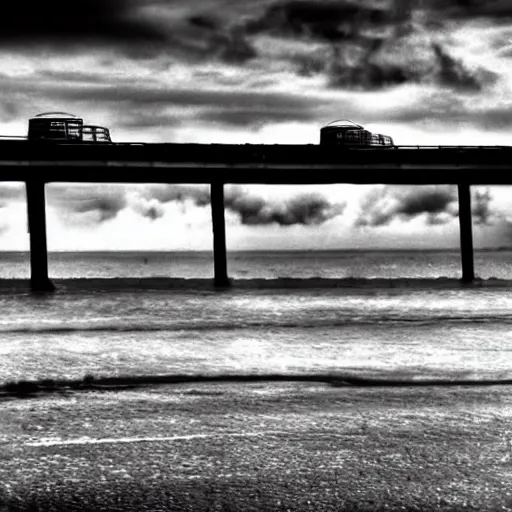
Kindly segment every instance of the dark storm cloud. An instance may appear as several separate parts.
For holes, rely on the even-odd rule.
[[[219,24],[218,21],[211,17],[204,15],[193,15],[188,18],[188,22],[191,26],[195,26],[202,29],[214,31],[218,29]]]
[[[143,198],[137,198],[132,201],[130,205],[134,211],[142,216],[154,221],[155,220],[162,217],[164,214],[164,209],[162,204],[155,200],[146,200]]]
[[[512,0],[426,0],[425,6],[435,12],[440,16],[448,17],[457,19],[474,18],[485,18],[497,21],[512,17]]]
[[[259,196],[254,195],[239,187],[228,187],[225,193],[225,208],[239,215],[241,223],[245,225],[260,225],[277,224],[283,226],[298,224],[309,225],[322,223],[342,213],[345,206],[341,204],[332,204],[324,197],[319,194],[302,194],[286,200],[278,200],[270,201]],[[145,194],[146,199],[155,199],[161,203],[190,201],[198,207],[210,206],[210,196],[209,187],[201,186],[190,186],[168,185],[166,186],[153,186],[146,189]]]
[[[314,54],[292,56],[291,60],[296,62],[298,73],[303,75],[326,74],[330,86],[340,88],[370,90],[400,85],[408,82],[437,84],[445,87],[468,92],[478,91],[497,80],[497,74],[483,69],[470,69],[460,60],[455,59],[442,44],[440,37],[426,24],[420,27],[412,18],[413,12],[422,4],[397,0],[393,2],[353,2],[349,0],[328,0],[321,2],[293,0],[272,5],[259,18],[248,21],[244,29],[252,35],[263,34],[300,40],[321,42],[325,45]],[[442,22],[437,20],[438,30],[442,30]],[[429,38],[424,37],[428,31]]]
[[[388,186],[373,190],[362,200],[360,214],[356,221],[356,226],[376,226],[389,225],[394,219],[410,220],[420,215],[426,215],[426,219],[429,224],[445,224],[458,215],[458,195],[456,186],[441,185],[434,185],[430,186]],[[476,190],[472,195],[472,211],[474,224],[488,225],[492,218],[499,215],[491,209],[492,198],[488,189],[484,192]]]
[[[127,206],[127,201],[125,191],[122,187],[95,185],[79,186],[57,186],[49,187],[47,194],[49,204],[69,213],[81,214],[91,212],[97,213],[99,222],[103,222],[115,218],[119,212]]]
[[[218,19],[211,16],[201,14],[189,16],[186,20],[186,25],[178,25],[177,29],[174,33],[174,39],[182,49],[186,51],[188,46],[188,52],[200,56],[216,57],[228,63],[238,64],[242,64],[256,57],[257,53],[246,37],[246,32],[243,26],[234,25],[230,26],[226,26],[226,19]],[[200,40],[201,44],[197,44]]]
[[[87,50],[92,46],[96,48],[115,49],[129,57],[151,59],[159,56],[176,57],[183,60],[219,60],[231,63],[243,63],[255,57],[257,53],[245,37],[245,33],[223,15],[221,22],[208,21],[208,16],[191,14],[194,10],[210,4],[201,2],[189,5],[179,4],[173,1],[161,2],[154,0],[53,0],[49,1],[21,0],[9,4],[9,9],[4,10],[0,19],[0,47],[16,48],[32,52],[48,48],[53,52],[63,54]]]
[[[154,199],[160,203],[177,202],[183,203],[188,200],[192,201],[197,206],[205,206],[210,204],[210,190],[209,186],[165,185],[153,185],[145,188],[143,195],[147,199]]]
[[[306,57],[300,56],[297,60],[299,73],[307,76],[317,73],[326,73],[330,87],[369,90],[375,90],[407,83],[430,83],[458,91],[477,92],[497,81],[497,75],[491,71],[480,68],[469,70],[461,60],[453,57],[438,43],[431,42],[415,45],[414,38],[407,35],[397,39],[378,39],[370,40],[362,38],[356,43],[351,45],[332,45],[324,51]]]
[[[449,87],[453,87],[460,90],[477,91],[481,89],[484,85],[493,84],[498,76],[490,71],[481,69],[476,71],[470,72],[464,65],[461,60],[458,60],[451,56],[438,44],[434,44],[433,49],[435,53],[438,67],[438,80],[440,84]]]
[[[434,214],[446,211],[447,207],[456,199],[453,188],[434,188],[415,192],[411,191],[407,193],[402,197],[402,201],[397,209],[397,213],[409,216],[414,216],[425,212]]]
[[[427,26],[441,28],[447,19],[461,20],[475,18],[486,18],[498,21],[504,18],[512,17],[512,0],[371,0],[358,2],[351,0],[291,0],[287,1],[278,1],[270,5],[260,16],[249,21],[246,26],[249,33],[265,32],[277,35],[284,35],[296,37],[306,37],[337,42],[359,37],[363,34],[369,37],[380,37],[376,34],[380,29],[397,28],[399,33],[411,30],[412,18],[415,12],[421,11]]]
[[[426,186],[420,187],[406,186],[400,187],[388,186],[383,188],[373,190],[363,201],[361,205],[361,213],[355,224],[359,226],[377,226],[386,225],[395,219],[409,220],[421,214],[427,214],[427,222],[434,224],[443,223],[457,214],[456,204],[457,198],[456,188],[451,186]],[[449,214],[444,220],[440,214]]]
[[[249,33],[259,33],[264,32],[274,35],[313,38],[326,41],[341,41],[359,37],[361,28],[366,26],[376,28],[394,19],[394,11],[345,0],[327,0],[322,2],[309,0],[299,1],[292,1],[272,4],[260,18],[248,22],[246,28]]]
[[[0,18],[0,46],[20,45],[27,47],[34,44],[54,44],[63,45],[100,42],[106,44],[117,43],[133,45],[142,44],[162,43],[166,37],[161,27],[141,15],[139,9],[148,3],[132,0],[52,0],[48,1],[32,0],[18,0],[9,3],[8,8],[4,9]]]
[[[259,197],[244,193],[241,189],[233,188],[227,191],[225,195],[225,204],[226,208],[238,214],[243,225],[260,225],[277,224],[283,226],[287,226],[296,224],[311,225],[321,224],[343,213],[345,204],[332,204],[324,197],[318,194],[302,194],[288,200],[271,202]]]
[[[489,188],[484,191],[486,192],[476,191],[473,196],[472,210],[474,223],[479,224],[485,225],[489,223],[491,219],[495,214],[491,211],[490,204],[492,200]]]
[[[298,0],[250,3],[240,2],[222,2],[219,8],[212,0],[181,3],[175,1],[139,0],[89,0],[38,2],[31,0],[21,0],[10,5],[0,19],[0,47],[18,46],[28,52],[34,52],[51,44],[53,52],[87,51],[92,46],[108,49],[116,48],[129,58],[144,58],[151,63],[163,58],[167,66],[172,62],[220,62],[242,66],[256,60],[263,71],[269,55],[257,43],[262,35],[304,42],[314,42],[322,46],[317,55],[304,56],[298,52],[281,58],[295,66],[297,73],[303,75],[326,75],[329,86],[342,89],[373,90],[396,86],[406,83],[427,83],[466,92],[478,91],[497,80],[495,73],[481,69],[472,69],[453,57],[431,26],[434,21],[441,34],[445,20],[473,17],[496,17],[509,11],[510,5],[506,2],[449,1],[444,7],[440,1],[370,0],[358,2],[351,0]],[[423,31],[433,37],[427,48],[418,49],[414,38]],[[424,25],[419,27],[412,16],[420,7],[427,15]],[[86,81],[87,77],[76,74],[68,80]]]
[[[114,218],[123,208],[130,208],[140,215],[155,220],[164,216],[164,205],[170,203],[192,204],[197,207],[210,207],[210,186],[178,185],[150,185],[142,187],[118,186],[107,187],[94,185],[78,186],[60,185],[49,187],[47,196],[49,204],[69,214],[79,214],[91,212],[97,213],[96,222],[100,223]],[[235,186],[225,188],[225,209],[238,215],[242,224],[255,226],[273,224],[288,226],[297,224],[310,225],[321,224],[343,213],[345,204],[332,203],[320,194],[301,194],[286,200],[268,200]]]

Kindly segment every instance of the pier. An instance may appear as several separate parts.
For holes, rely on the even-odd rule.
[[[471,185],[512,185],[512,147],[492,146],[396,146],[389,148],[349,149],[316,145],[145,144],[139,143],[91,144],[68,144],[40,143],[21,141],[0,141],[0,181],[24,182],[26,186],[30,241],[31,287],[33,291],[52,291],[54,287],[48,275],[45,209],[45,184],[55,182],[80,183],[124,183],[209,184],[211,188],[215,286],[220,288],[229,286],[224,209],[224,184],[367,184],[410,185],[448,184],[458,186],[462,281],[470,284],[474,279],[473,246],[470,189]]]

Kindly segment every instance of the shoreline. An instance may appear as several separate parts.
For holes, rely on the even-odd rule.
[[[242,278],[230,279],[230,285],[222,288],[215,287],[213,278],[181,278],[157,277],[65,278],[50,279],[56,287],[57,291],[86,291],[103,290],[122,291],[145,290],[199,290],[222,291],[236,290],[315,289],[402,289],[446,289],[507,288],[512,287],[512,280],[493,278],[478,278],[470,283],[464,282],[460,279],[444,277],[430,278],[325,278],[318,277],[302,278]],[[30,291],[30,279],[15,279],[1,278],[0,283],[0,292]]]
[[[419,379],[391,378],[372,378],[346,374],[292,374],[273,373],[269,374],[219,374],[215,375],[187,374],[153,375],[103,377],[96,377],[88,375],[81,379],[43,379],[29,381],[25,380],[13,381],[0,385],[0,398],[30,398],[57,393],[66,393],[76,391],[119,391],[166,385],[193,384],[220,384],[273,383],[296,382],[324,384],[331,387],[383,388],[432,387],[474,387],[507,386],[512,385],[512,379],[477,379],[423,378]]]

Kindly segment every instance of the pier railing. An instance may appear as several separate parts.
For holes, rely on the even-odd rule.
[[[396,146],[389,148],[347,149],[314,145],[151,144],[139,143],[93,144],[47,144],[18,140],[0,141],[0,181],[20,181],[26,183],[30,238],[31,286],[34,291],[53,290],[53,285],[48,276],[45,199],[45,183],[56,182],[136,183],[201,183],[210,185],[213,231],[214,263],[214,280],[217,287],[228,286],[225,221],[224,216],[224,184],[406,184],[410,185],[447,184],[458,185],[462,273],[462,281],[469,283],[474,280],[473,248],[470,185],[501,185],[512,184],[512,146]]]

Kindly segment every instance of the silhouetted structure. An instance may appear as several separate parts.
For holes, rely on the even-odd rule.
[[[458,185],[461,237],[462,275],[463,282],[470,282],[474,279],[470,189],[470,184],[512,184],[512,147],[441,147],[395,146],[386,149],[372,148],[347,149],[335,146],[303,145],[134,144],[128,143],[106,144],[44,144],[27,141],[2,141],[0,145],[0,181],[21,181],[26,183],[28,204],[31,248],[32,288],[36,290],[52,289],[48,278],[44,205],[44,184],[50,182],[147,183],[210,183],[213,224],[216,286],[224,287],[229,283],[226,260],[223,184],[319,184],[342,183],[369,184],[451,184]]]
[[[390,147],[394,145],[393,139],[389,136],[370,132],[363,127],[349,120],[334,121],[320,129],[320,145],[331,145],[351,147],[351,148],[360,146],[369,147]]]
[[[37,115],[29,119],[28,136],[28,140],[33,141],[42,141],[64,143],[95,143],[102,142],[111,143],[110,133],[107,128],[95,125],[84,125],[83,120],[72,114],[61,112],[45,112]]]
[[[471,283],[475,277],[474,271],[473,250],[472,225],[470,187],[469,183],[458,183],[459,214],[460,234],[462,266],[462,282]]]
[[[229,286],[229,281],[227,269],[227,257],[226,246],[225,223],[224,190],[223,183],[215,183],[211,185],[211,199],[212,221],[213,235],[214,257],[214,282],[216,287],[225,287]]]
[[[26,189],[28,213],[28,222],[30,237],[31,286],[32,291],[53,291],[55,287],[48,277],[48,262],[47,253],[46,230],[45,197],[45,182],[34,179],[26,183]]]

